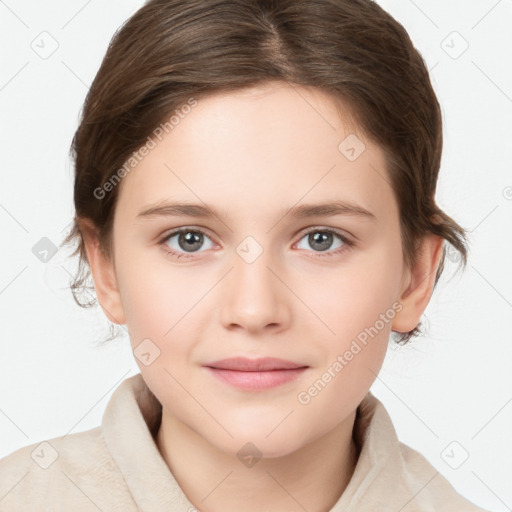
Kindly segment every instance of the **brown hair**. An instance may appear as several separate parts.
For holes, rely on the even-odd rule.
[[[80,124],[74,136],[71,151],[75,164],[74,200],[76,212],[72,227],[63,243],[78,242],[72,255],[79,255],[79,266],[71,287],[76,302],[85,308],[96,301],[80,302],[80,294],[93,287],[87,284],[90,273],[78,218],[90,218],[97,227],[103,252],[110,257],[113,215],[119,188],[106,185],[138,148],[145,144],[156,128],[193,98],[197,100],[216,93],[235,91],[276,80],[298,85],[315,87],[329,94],[344,110],[368,138],[377,143],[386,153],[388,175],[399,206],[404,261],[410,266],[414,263],[421,238],[428,233],[439,235],[457,251],[465,268],[467,255],[465,230],[436,205],[435,194],[442,150],[442,121],[440,108],[423,59],[412,43],[404,27],[371,0],[150,0],[119,28],[113,37],[84,103]],[[411,331],[394,340],[404,344],[420,332],[421,323]],[[445,244],[435,283],[443,271],[447,248]]]

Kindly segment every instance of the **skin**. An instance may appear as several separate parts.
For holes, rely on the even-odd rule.
[[[101,254],[95,227],[85,218],[81,224],[99,303],[111,321],[127,325],[133,350],[148,337],[161,353],[148,367],[136,359],[144,380],[163,406],[162,421],[156,440],[159,450],[191,503],[201,511],[322,511],[328,511],[343,493],[357,463],[358,449],[352,438],[356,409],[374,381],[384,359],[391,329],[401,333],[414,329],[429,302],[442,249],[442,239],[433,235],[425,236],[416,266],[407,269],[402,258],[398,207],[386,174],[383,150],[358,133],[366,148],[355,161],[349,161],[337,147],[353,130],[341,118],[331,98],[319,90],[269,82],[265,86],[203,99],[123,180],[114,219],[112,261]],[[213,378],[202,364],[233,356],[257,357],[274,356],[309,366],[297,380],[268,390],[242,391]],[[359,333],[374,324],[395,303],[402,308],[332,380],[305,405],[297,400],[298,393],[308,389],[350,346]],[[318,216],[302,219],[283,216],[282,208],[333,201],[351,201],[374,213],[375,220],[355,215]],[[221,217],[195,218],[190,216],[137,218],[137,213],[164,200],[206,204],[219,210]],[[207,232],[197,251],[188,251],[177,235],[162,245],[158,243],[170,230],[183,227]],[[334,233],[331,246],[323,251],[304,232],[310,228],[337,230],[355,243],[349,247]],[[235,250],[250,234],[264,251],[249,264]],[[263,455],[253,467],[246,467],[236,455],[246,442],[252,442]],[[191,257],[176,258],[166,253],[169,248]]]

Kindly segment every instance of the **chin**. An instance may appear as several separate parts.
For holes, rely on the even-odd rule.
[[[263,460],[264,459],[276,459],[288,456],[302,447],[299,445],[283,445],[283,443],[257,442],[249,441],[245,441],[239,445],[241,446],[235,445],[229,455],[239,458],[241,462],[245,459],[247,455],[251,455]]]
[[[224,438],[221,446],[218,445],[219,449],[232,456],[240,458],[246,455],[252,455],[259,458],[273,459],[286,456],[298,450],[305,444],[307,444],[307,440],[298,439],[294,439],[293,434],[284,429],[280,432],[274,432],[266,437],[272,429],[265,428],[260,431],[256,431],[252,428],[248,431],[239,430],[230,432],[235,437],[228,439]]]

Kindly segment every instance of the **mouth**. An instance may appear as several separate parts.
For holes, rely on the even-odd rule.
[[[255,359],[251,359],[243,357],[235,357],[221,360],[206,364],[205,366],[216,369],[250,372],[257,372],[283,370],[291,370],[308,367],[305,365],[282,359],[270,357]]]
[[[251,359],[240,357],[236,357],[217,361],[204,365],[210,373],[225,383],[244,390],[262,390],[271,388],[285,384],[294,380],[301,376],[309,366],[282,359],[268,357],[257,359]]]

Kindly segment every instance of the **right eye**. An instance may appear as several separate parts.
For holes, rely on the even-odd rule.
[[[199,229],[179,228],[164,236],[164,238],[159,241],[159,245],[162,245],[169,255],[177,258],[186,257],[191,257],[195,253],[205,251],[198,251],[205,244],[205,237],[211,242],[209,247],[207,249],[212,248],[213,243],[206,233]]]

